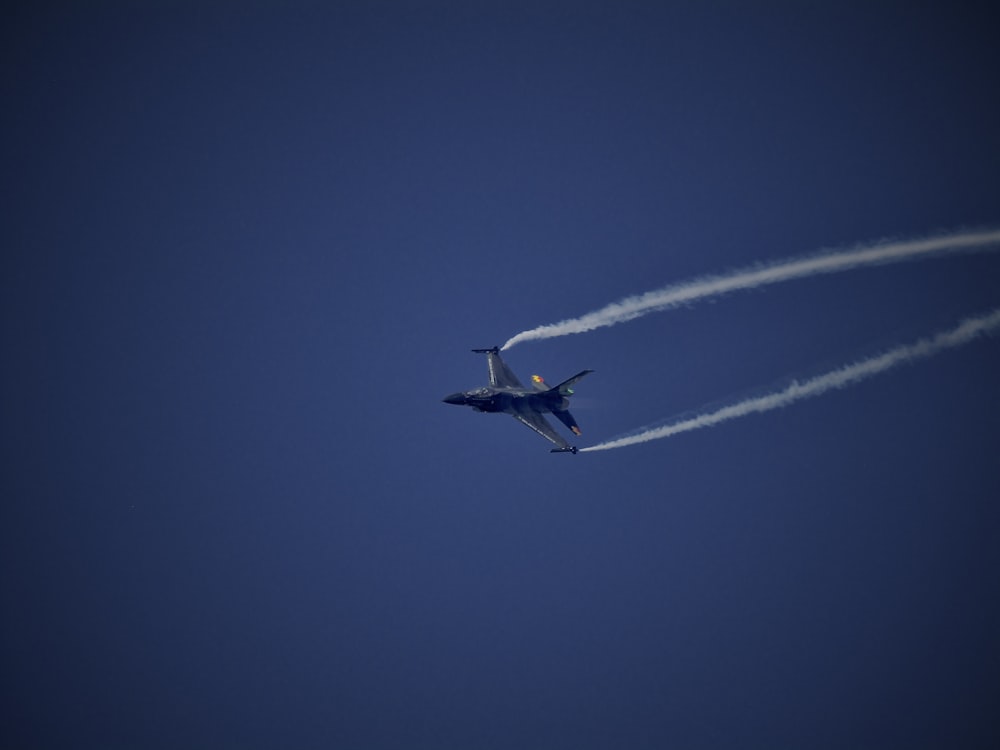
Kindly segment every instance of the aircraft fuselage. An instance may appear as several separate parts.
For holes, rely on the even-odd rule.
[[[444,399],[445,403],[470,406],[477,411],[491,413],[508,413],[512,414],[532,412],[539,413],[553,413],[567,410],[569,406],[569,399],[557,393],[536,392],[511,389],[480,388],[469,391],[453,394]]]

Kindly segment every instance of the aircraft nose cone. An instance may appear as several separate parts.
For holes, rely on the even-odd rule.
[[[454,393],[444,398],[443,401],[445,403],[457,405],[464,405],[466,401],[464,393]]]

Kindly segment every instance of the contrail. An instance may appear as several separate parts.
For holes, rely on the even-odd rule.
[[[930,357],[945,350],[964,345],[982,334],[989,333],[1000,327],[1000,307],[985,315],[967,320],[950,330],[911,344],[898,346],[882,354],[832,371],[800,383],[796,381],[783,390],[766,395],[747,399],[711,412],[665,426],[646,429],[637,434],[580,449],[583,452],[614,449],[668,437],[755,413],[760,413],[780,408],[801,400],[818,396],[832,389],[846,387],[904,363]]]
[[[577,334],[631,320],[658,311],[736,290],[753,288],[810,276],[849,270],[863,266],[903,261],[930,254],[982,248],[1000,243],[1000,231],[987,231],[956,233],[911,241],[861,246],[847,251],[826,251],[814,256],[743,269],[721,275],[705,277],[627,298],[582,316],[518,333],[501,346],[503,351],[521,342]]]

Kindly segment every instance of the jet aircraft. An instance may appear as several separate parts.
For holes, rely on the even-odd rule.
[[[480,412],[500,412],[509,414],[559,447],[550,452],[566,452],[577,454],[578,448],[573,446],[556,431],[543,415],[547,412],[552,413],[576,435],[581,435],[579,426],[568,410],[569,396],[573,394],[572,385],[594,370],[585,370],[550,389],[539,375],[532,375],[533,388],[524,387],[509,367],[500,357],[499,346],[488,349],[474,349],[473,352],[487,354],[490,384],[473,390],[451,394],[443,399],[444,403],[469,406]]]

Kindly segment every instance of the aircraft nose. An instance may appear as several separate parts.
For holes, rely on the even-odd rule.
[[[457,405],[463,405],[467,402],[464,393],[459,392],[446,396],[443,400],[444,403],[452,404]]]

